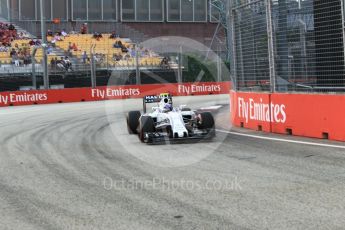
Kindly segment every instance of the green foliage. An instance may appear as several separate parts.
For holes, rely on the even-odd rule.
[[[183,81],[186,82],[196,82],[194,81],[208,82],[217,81],[217,63],[213,61],[207,60],[206,61],[204,56],[198,56],[193,54],[183,55],[183,64],[185,68],[183,72]],[[227,62],[220,66],[222,66],[222,80],[225,81],[229,80],[229,75],[228,77],[230,63]]]
[[[182,58],[184,58],[184,64],[187,63],[186,69],[183,73],[183,78],[184,82],[193,82],[199,80],[197,81],[206,82],[215,81],[217,78],[217,68],[216,63],[213,63],[209,61],[205,61],[201,58],[203,57],[198,57],[194,55],[186,55]]]

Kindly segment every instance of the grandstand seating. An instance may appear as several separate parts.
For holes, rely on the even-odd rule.
[[[120,55],[124,57],[126,53],[122,52],[121,48],[114,48],[114,43],[119,40],[121,41],[123,45],[127,48],[133,48],[133,44],[127,41],[129,40],[119,38],[115,39],[111,39],[109,34],[103,34],[103,38],[95,39],[92,34],[77,34],[73,35],[66,36],[62,41],[56,41],[56,46],[61,48],[67,52],[69,49],[70,44],[76,44],[78,50],[71,50],[72,55],[82,60],[84,50],[89,58],[91,53],[91,52],[95,54],[101,54],[105,55],[106,63],[112,66],[135,66],[135,57],[131,56],[129,58],[125,59],[119,61],[113,60],[113,55]],[[154,57],[141,57],[139,65],[142,66],[160,66],[162,58],[158,56]],[[53,37],[49,37],[48,40],[52,42]]]
[[[10,53],[13,48],[17,51],[20,49],[26,49],[29,54],[31,54],[32,50],[32,48],[29,43],[30,43],[31,40],[29,39],[16,39],[11,42],[11,46],[9,48],[8,46],[8,51],[4,52],[0,52],[0,63],[3,64],[10,64],[12,63],[12,59]],[[42,61],[43,54],[43,50],[41,49],[37,49],[35,61],[37,62],[35,63],[41,63]],[[54,54],[49,54],[48,57],[48,62],[49,64],[50,60],[58,56]]]
[[[90,58],[91,54],[100,55],[103,59],[100,64],[105,65],[108,67],[136,67],[136,60],[134,50],[134,44],[129,39],[117,38],[110,38],[110,34],[103,34],[101,38],[96,39],[93,34],[71,34],[65,37],[61,37],[61,41],[54,41],[56,47],[48,56],[48,63],[50,63],[52,59],[60,59],[60,56],[70,56],[82,61],[84,52],[88,55],[86,56]],[[32,51],[32,46],[30,45],[31,39],[26,38],[22,38],[16,35],[16,32],[11,31],[10,33],[15,35],[11,38],[11,42],[6,46],[2,46],[3,49],[0,53],[0,64],[14,64],[10,53],[14,48],[16,52],[25,50],[25,53],[31,55]],[[139,61],[140,66],[160,67],[163,58],[150,51],[149,54],[145,53],[141,50]],[[43,49],[37,49],[35,57],[36,63],[42,63]],[[121,41],[124,49],[118,48],[114,48],[114,43],[117,41]],[[77,49],[73,50],[69,49],[71,44],[76,44]],[[53,41],[54,37],[48,36],[47,40],[50,44]],[[60,53],[56,52],[56,48],[61,48]],[[1,41],[0,46],[6,43]],[[3,33],[9,30],[5,28],[7,30],[2,30]],[[117,56],[121,58],[113,58]]]

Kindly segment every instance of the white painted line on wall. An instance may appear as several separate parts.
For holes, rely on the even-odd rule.
[[[314,146],[326,147],[333,148],[345,149],[345,146],[340,145],[336,145],[319,143],[302,141],[291,140],[279,138],[266,137],[257,135],[247,134],[223,130],[218,130],[217,128],[217,131],[222,133],[235,135],[240,136],[249,137],[258,139],[269,140],[273,141],[290,143],[307,145]]]

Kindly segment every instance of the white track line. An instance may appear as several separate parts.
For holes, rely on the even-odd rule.
[[[218,110],[223,106],[220,105],[219,106],[215,106],[203,107],[199,109],[201,110]]]
[[[345,149],[345,146],[337,145],[326,144],[310,142],[300,141],[291,140],[278,138],[266,137],[256,135],[246,134],[234,132],[223,130],[219,130],[217,129],[218,132],[235,135],[249,137],[258,139],[269,140],[273,141],[291,143],[300,144],[313,146],[328,147],[334,148]]]

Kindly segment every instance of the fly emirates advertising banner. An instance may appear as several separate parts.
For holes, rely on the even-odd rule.
[[[265,93],[250,93],[236,92],[232,91],[231,94],[232,123],[236,126],[240,126],[251,129],[258,130],[262,129],[262,131],[285,134],[289,131],[292,135],[319,138],[327,138],[331,140],[336,140],[345,141],[345,121],[344,117],[345,113],[345,95],[313,94],[293,94],[275,93],[271,94]]]
[[[37,93],[39,92],[14,92],[12,93],[1,93],[0,96],[0,106],[4,106],[16,104],[35,103],[43,102],[48,101],[48,96],[47,92]]]
[[[279,123],[286,123],[286,111],[285,113],[286,106],[283,104],[265,103],[262,98],[259,99],[238,97],[238,117],[244,119],[247,124],[249,120],[254,121],[272,122]]]
[[[147,95],[155,95],[161,93],[170,93],[175,96],[201,95],[218,94],[228,94],[230,89],[230,82],[207,82],[203,83],[195,83],[173,84],[157,84],[143,85],[121,86],[100,87],[94,88],[76,88],[52,90],[26,91],[6,92],[0,93],[0,106],[23,105],[41,104],[60,103],[87,101],[109,100],[116,99],[137,98],[141,98]]]
[[[287,115],[287,106],[283,103],[275,103],[270,100],[270,94],[241,93],[236,93],[232,92],[231,95],[232,123],[238,126],[242,126],[253,129],[258,129],[258,125],[262,126],[263,131],[270,131],[271,127],[271,123],[278,124],[285,124],[288,118]]]

